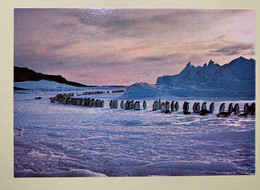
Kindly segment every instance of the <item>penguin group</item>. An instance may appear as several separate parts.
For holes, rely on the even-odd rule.
[[[195,102],[193,105],[193,113],[198,113],[200,115],[206,115],[210,113],[213,113],[214,112],[214,108],[215,108],[214,102],[211,103],[209,109],[210,110],[207,110],[207,106],[206,104],[208,103],[204,102],[203,102],[201,107],[200,109],[200,104],[199,102]]]
[[[91,98],[77,98],[73,97],[75,93],[64,93],[62,94],[58,94],[54,97],[50,97],[50,102],[53,103],[58,102],[59,104],[70,105],[84,106],[91,107],[104,107],[104,100],[97,99]],[[246,103],[244,105],[243,110],[240,110],[238,102],[234,106],[233,103],[229,103],[227,110],[225,110],[225,103],[222,103],[219,108],[219,112],[216,117],[229,117],[232,113],[235,115],[242,116],[255,115],[255,102],[250,104]],[[110,100],[109,105],[110,109],[116,109],[119,107],[126,110],[141,110],[141,104],[143,109],[147,109],[147,104],[145,100],[141,103],[141,101],[127,100],[126,101],[122,100],[120,101],[120,105],[118,100]],[[154,101],[152,107],[152,111],[160,110],[161,113],[169,114],[175,112],[179,110],[179,105],[178,101],[166,101],[164,102],[159,99]],[[203,116],[204,115],[210,114],[214,112],[215,106],[214,102],[210,103],[209,109],[207,109],[207,102],[199,103],[201,102],[195,102],[192,108],[193,112]],[[189,101],[184,101],[183,106],[183,114],[187,115],[191,114]],[[80,94],[76,94],[77,96]]]
[[[139,101],[130,100],[126,100],[126,102],[123,101],[125,100],[121,100],[120,104],[120,108],[123,109],[130,110],[134,109],[132,110],[141,110],[141,102]],[[110,103],[110,109],[112,104],[112,109],[113,107],[113,102],[115,102],[116,106],[113,108],[117,108],[118,105],[117,100],[111,100]],[[147,105],[146,101],[144,99],[143,104],[143,109],[146,109]]]
[[[155,100],[153,103],[152,110],[155,111],[159,110],[162,112],[160,113],[170,114],[171,112],[178,111],[179,107],[179,103],[178,102],[174,103],[174,101],[171,101],[171,104],[169,101],[161,102],[160,98],[159,100]]]
[[[225,111],[225,103],[223,103],[220,105],[219,112],[217,115],[219,117],[227,117],[231,115],[233,113],[234,115],[243,116],[248,116],[249,114],[251,115],[255,115],[255,102],[254,102],[250,104],[250,107],[248,103],[245,103],[243,109],[244,110],[240,110],[239,105],[237,102],[233,107],[233,103],[229,103],[228,109],[229,110]],[[243,111],[242,113],[239,111]]]
[[[109,107],[112,108],[117,109],[118,107],[118,100],[111,100],[109,104]]]
[[[75,95],[71,94],[67,94],[66,93],[62,94],[58,94],[54,97],[50,97],[50,102],[53,103],[58,102],[59,104],[70,105],[84,106],[91,107],[104,107],[104,100],[97,99],[91,98],[76,98],[72,97]]]

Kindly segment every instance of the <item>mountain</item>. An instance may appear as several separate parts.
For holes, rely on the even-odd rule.
[[[203,66],[199,66],[195,67],[189,63],[186,66],[179,74],[170,76],[163,76],[157,78],[157,85],[166,85],[178,87],[184,87],[191,86],[197,88],[206,90],[211,89],[223,88],[227,92],[229,92],[233,95],[237,94],[239,96],[241,95],[239,93],[250,96],[255,96],[255,59],[247,59],[243,57],[240,57],[222,66],[210,60],[208,64],[205,63]]]
[[[217,98],[229,97],[243,99],[255,99],[255,59],[245,59],[244,57],[240,57],[235,59],[229,63],[221,66],[210,59],[208,64],[205,63],[203,66],[199,66],[195,67],[189,62],[183,70],[179,74],[175,75],[169,75],[158,77],[156,85],[152,85],[139,83],[136,83],[131,86],[127,88],[124,97],[128,98],[132,98],[139,97],[139,93],[144,97],[159,96],[163,96],[172,97],[170,96],[201,98],[199,97],[208,98],[212,97]]]
[[[37,81],[44,80],[56,82],[61,84],[72,85],[70,86],[81,87],[87,87],[87,85],[81,84],[76,82],[68,81],[63,77],[60,75],[50,75],[46,74],[38,73],[30,69],[26,68],[18,67],[14,66],[14,82],[18,82],[33,81]],[[15,89],[17,89],[16,87]]]
[[[210,60],[208,64],[205,63],[202,67],[200,66],[195,67],[189,62],[183,70],[179,74],[170,76],[163,76],[157,78],[157,85],[175,85],[179,86],[184,85],[198,85],[207,84],[213,82],[217,82],[219,81],[224,82],[224,80],[237,80],[241,81],[246,80],[255,80],[255,60],[251,59],[247,59],[240,57],[222,66],[218,64],[211,60]]]

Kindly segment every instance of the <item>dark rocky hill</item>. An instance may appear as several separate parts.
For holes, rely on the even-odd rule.
[[[60,75],[50,75],[46,74],[38,73],[32,70],[27,68],[19,67],[14,66],[14,82],[34,81],[44,80],[53,81],[58,83],[65,84],[78,87],[87,87],[87,85],[81,84],[76,82],[68,81],[63,77]]]

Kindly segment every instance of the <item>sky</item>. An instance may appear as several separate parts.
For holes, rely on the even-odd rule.
[[[146,82],[154,85],[158,76],[178,74],[185,67],[188,62],[195,66],[202,65],[212,60],[221,65],[228,63],[234,59],[242,56],[246,58],[255,58],[255,10],[235,10],[161,9],[14,9],[14,66],[27,67],[41,73],[61,75],[68,80],[90,85],[130,85],[136,82]]]

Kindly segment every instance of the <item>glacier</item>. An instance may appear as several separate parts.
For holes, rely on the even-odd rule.
[[[243,57],[240,57],[222,66],[210,60],[208,64],[205,63],[203,66],[199,66],[195,67],[189,62],[183,70],[179,74],[175,75],[170,75],[158,77],[156,83],[159,89],[163,89],[167,93],[174,95],[183,96],[208,97],[206,96],[223,97],[233,97],[248,98],[255,99],[255,59],[247,59]]]

